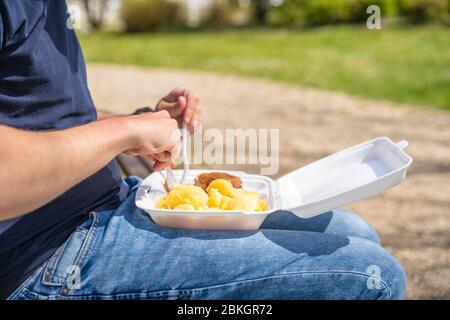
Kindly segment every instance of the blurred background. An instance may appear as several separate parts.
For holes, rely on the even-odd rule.
[[[380,232],[383,244],[405,266],[409,280],[407,297],[414,299],[450,298],[450,0],[72,0],[67,0],[80,18],[78,34],[88,65],[89,84],[98,109],[126,114],[145,105],[153,105],[174,86],[190,88],[200,96],[204,110],[204,128],[280,128],[280,171],[274,178],[330,154],[378,136],[387,136],[395,141],[405,139],[411,144],[406,150],[415,160],[404,183],[380,195],[349,206],[365,218]],[[366,11],[371,4],[380,7],[381,29],[369,29],[366,23],[371,14]],[[260,172],[256,165],[242,165],[226,169],[241,169],[254,173]]]

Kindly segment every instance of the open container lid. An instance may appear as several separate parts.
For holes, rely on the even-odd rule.
[[[407,170],[413,159],[402,150],[409,144],[404,140],[394,144],[388,137],[381,137],[363,143],[324,158],[282,176],[277,181],[279,204],[281,209],[290,211],[303,218],[311,217],[366,198],[380,193],[404,180]]]

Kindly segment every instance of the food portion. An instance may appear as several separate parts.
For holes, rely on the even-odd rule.
[[[240,178],[226,173],[220,172],[212,172],[208,173],[203,173],[197,176],[195,183],[195,185],[200,187],[206,191],[211,182],[218,179],[221,179],[229,181],[233,186],[235,188],[242,188],[242,182]]]
[[[267,202],[259,198],[257,192],[242,188],[242,183],[240,178],[226,174],[222,175],[216,172],[209,176],[202,174],[197,177],[196,185],[177,185],[165,196],[159,199],[156,204],[156,208],[174,210],[235,210],[247,212],[263,211],[267,210]],[[215,177],[213,180],[209,181],[210,177]]]

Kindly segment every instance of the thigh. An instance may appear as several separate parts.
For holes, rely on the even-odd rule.
[[[313,232],[266,229],[248,232],[214,232],[164,229],[154,224],[150,218],[134,207],[134,195],[117,210],[94,215],[92,225],[86,234],[89,240],[80,241],[81,250],[71,258],[67,256],[78,250],[68,249],[62,251],[62,256],[55,261],[75,261],[79,269],[79,286],[68,286],[71,269],[58,262],[49,269],[45,266],[39,274],[22,288],[13,298],[32,297],[46,299],[269,299],[357,299],[398,298],[403,295],[405,280],[403,269],[386,251],[373,242],[358,238]],[[54,283],[44,283],[46,270],[53,272]]]
[[[341,209],[338,209],[307,219],[300,218],[291,212],[285,211],[278,211],[270,214],[262,224],[261,229],[268,229],[291,230],[316,232],[339,235],[363,238],[369,240],[379,243],[379,236],[373,227],[357,214],[347,210]]]

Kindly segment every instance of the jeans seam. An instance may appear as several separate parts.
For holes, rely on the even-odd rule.
[[[52,282],[54,281],[48,281],[44,278],[46,278],[46,274],[48,273],[52,274],[52,278],[56,277],[55,272],[56,267],[58,260],[59,262],[60,255],[64,250],[67,244],[67,239],[55,252],[47,261],[47,263],[44,269],[42,281],[45,285],[55,285],[57,284]]]
[[[5,299],[9,300],[13,300],[25,290],[29,291],[27,288],[28,285],[33,278],[40,272],[45,269],[46,263],[48,262],[45,262],[35,270],[30,277],[25,280],[20,286],[16,288],[12,294]]]
[[[387,292],[389,301],[392,297],[392,293],[389,287],[381,278],[361,272],[353,271],[331,270],[326,271],[314,271],[279,273],[274,275],[262,277],[243,280],[227,282],[210,286],[194,288],[188,288],[182,289],[188,291],[200,291],[223,287],[235,284],[247,283],[262,281],[268,279],[272,279],[285,276],[296,276],[318,274],[338,274],[355,275],[364,277],[367,279],[374,278],[379,281]]]
[[[25,287],[20,290],[19,294],[25,297],[29,300],[49,300],[49,295],[45,295],[37,293],[31,290],[26,287]],[[14,298],[16,298],[15,296]],[[13,298],[12,300],[14,300]]]
[[[102,298],[119,299],[126,296],[134,299],[145,296],[145,298],[152,299],[158,299],[167,297],[170,298],[189,298],[192,294],[190,290],[184,289],[175,289],[158,291],[142,292],[136,292],[126,293],[126,292],[111,294],[89,294],[71,295],[53,294],[47,295],[35,292],[27,288],[23,288],[20,293],[21,293],[29,297],[39,297],[42,299],[53,300],[51,299],[80,300]]]
[[[65,273],[61,275],[56,274],[57,267],[62,255],[64,253],[69,240],[72,235],[71,235],[62,246],[60,246],[54,254],[47,260],[45,268],[43,270],[41,283],[45,285],[64,288],[67,280],[70,275]],[[82,228],[79,226],[75,229],[74,233],[79,232],[82,234],[83,238],[81,245],[76,255],[72,265],[80,268],[84,263],[86,257],[91,248],[92,240],[96,233],[99,219],[97,214],[95,212],[91,212],[93,216],[91,225],[86,229]],[[51,280],[47,280],[47,276],[51,276]]]
[[[64,244],[59,247],[55,252],[47,261],[48,261],[43,273],[42,283],[46,285],[53,286],[60,286],[65,282],[65,278],[60,276],[56,274],[56,269],[62,254],[66,248],[68,241],[71,238],[69,237]],[[83,242],[86,240],[89,230],[83,229],[79,226],[73,232],[80,232],[85,238]],[[46,278],[46,274],[51,274],[51,279],[49,282]],[[53,282],[57,280],[59,282]]]
[[[297,274],[315,274],[313,273],[320,274],[330,274],[334,273],[351,275],[357,275],[365,277],[366,279],[370,279],[372,278],[380,282],[388,293],[388,299],[391,300],[392,296],[392,292],[388,285],[381,277],[377,277],[372,274],[356,271],[336,270],[328,270],[326,271],[315,271],[297,272]],[[292,273],[280,273],[280,275],[286,274],[288,275]]]
[[[92,223],[86,234],[81,246],[80,250],[77,255],[74,262],[74,266],[76,266],[81,269],[85,262],[86,258],[89,253],[93,249],[92,245],[96,235],[100,219],[99,215],[92,211],[93,219]],[[62,284],[60,292],[62,293],[67,286],[67,279],[70,277],[68,273]],[[62,295],[67,295],[66,293]]]

